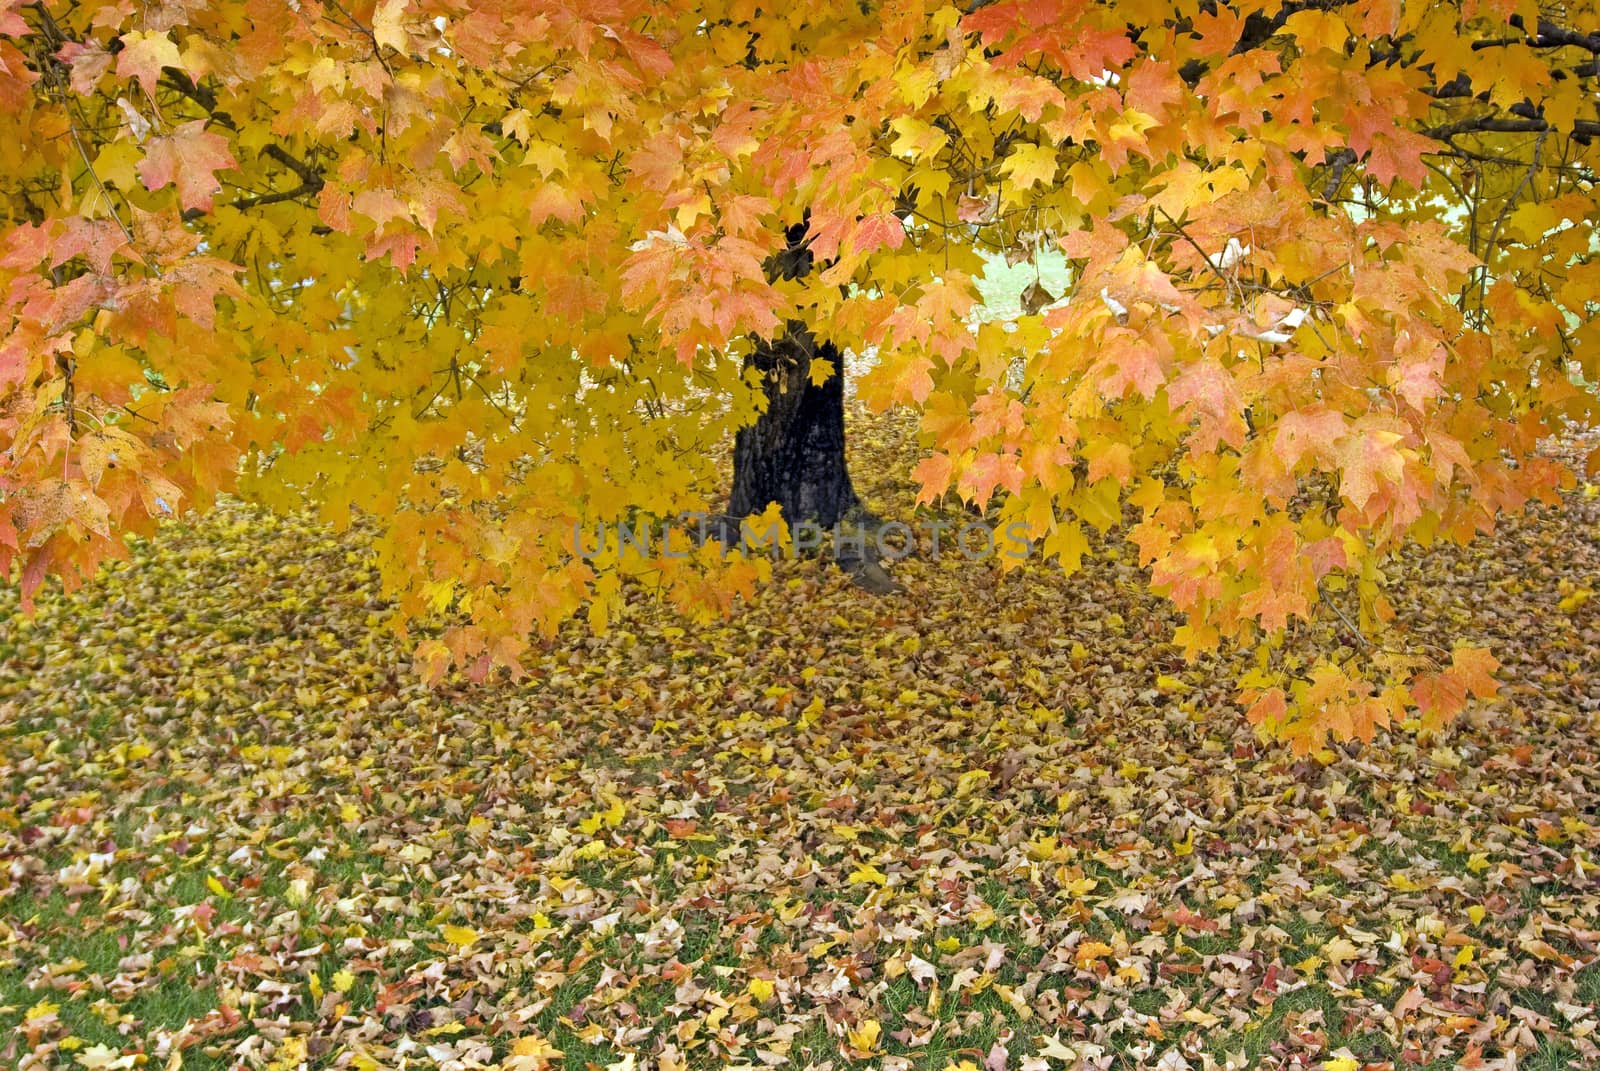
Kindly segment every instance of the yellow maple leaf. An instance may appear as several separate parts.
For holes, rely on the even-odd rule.
[[[847,1041],[850,1047],[868,1057],[876,1055],[881,1033],[881,1024],[875,1019],[866,1019],[847,1030]]]
[[[1574,613],[1594,596],[1594,591],[1588,587],[1578,588],[1558,602],[1558,609],[1565,613]]]
[[[850,884],[858,884],[871,883],[881,887],[886,885],[888,881],[888,876],[871,863],[863,863],[854,870],[847,879]]]
[[[1360,958],[1361,950],[1355,943],[1344,937],[1334,937],[1325,943],[1322,949],[1322,953],[1327,961],[1335,966],[1339,966],[1347,962]]]
[[[46,1017],[58,1011],[60,1006],[46,999],[41,999],[25,1012],[24,1021],[31,1022]]]
[[[1025,190],[1035,185],[1051,183],[1057,172],[1057,152],[1053,146],[1025,143],[1014,149],[1006,158],[1000,169],[1002,174],[1007,175],[1018,190]]]
[[[1081,965],[1113,955],[1115,950],[1112,946],[1098,941],[1087,941],[1078,945],[1074,952],[1074,958]]]
[[[543,1071],[565,1055],[563,1051],[556,1048],[545,1038],[539,1035],[525,1035],[512,1042],[510,1052],[501,1065],[504,1071]]]
[[[980,769],[969,771],[961,775],[957,783],[956,794],[957,798],[969,796],[990,781],[989,771]]]

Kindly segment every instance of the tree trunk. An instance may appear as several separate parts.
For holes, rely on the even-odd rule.
[[[791,321],[783,338],[760,345],[747,363],[761,372],[768,406],[755,424],[738,431],[734,449],[734,468],[729,514],[735,519],[761,512],[771,502],[778,503],[790,527],[809,521],[830,530],[860,505],[848,474],[845,453],[842,359],[832,343],[818,342],[804,325]],[[810,381],[813,357],[832,363],[833,371],[819,387]]]
[[[882,595],[903,590],[881,567],[876,547],[858,537],[871,522],[852,485],[845,457],[843,361],[833,343],[818,340],[802,321],[789,321],[781,338],[760,343],[747,359],[746,370],[758,370],[768,406],[755,423],[737,432],[734,451],[734,471],[727,518],[736,527],[740,519],[764,511],[769,503],[777,502],[790,529],[809,522],[824,530],[824,546],[859,586]],[[767,263],[769,277],[795,279],[809,275],[814,262],[805,237],[810,213],[804,220],[786,229],[787,247]],[[832,372],[818,385],[811,380],[815,360],[828,360]],[[856,529],[854,542],[843,538],[840,529]]]

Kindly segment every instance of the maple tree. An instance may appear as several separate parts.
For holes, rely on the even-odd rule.
[[[1468,539],[1567,478],[1535,445],[1570,421],[1595,421],[1600,264],[1595,248],[1600,22],[1594,4],[1329,2],[861,4],[826,10],[730,3],[66,3],[0,3],[0,451],[0,567],[29,598],[48,574],[79,585],[133,533],[228,490],[284,510],[310,497],[334,524],[358,509],[383,523],[378,559],[403,623],[452,610],[457,623],[416,647],[423,672],[520,670],[531,640],[582,609],[602,628],[630,576],[656,587],[690,616],[722,612],[763,577],[765,563],[704,545],[686,557],[574,556],[574,525],[713,508],[727,484],[717,448],[735,436],[734,511],[845,517],[860,508],[844,467],[842,353],[876,355],[858,390],[871,405],[917,409],[929,453],[914,468],[926,503],[953,494],[1027,530],[1068,569],[1127,511],[1152,587],[1186,616],[1175,640],[1190,655],[1229,642],[1259,649],[1244,683],[1251,720],[1306,749],[1327,733],[1363,737],[1412,708],[1436,724],[1495,687],[1484,650],[1414,651],[1385,637],[1384,560],[1407,540]],[[1066,293],[1035,288],[1015,321],[977,323],[975,280],[994,256],[1023,261],[1061,250],[1073,268]],[[1306,666],[1282,657],[1282,634],[1306,619],[1338,621],[1350,644]]]

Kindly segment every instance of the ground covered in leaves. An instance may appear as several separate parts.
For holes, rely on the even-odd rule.
[[[1600,598],[1599,498],[1581,484],[1562,505],[1508,524],[1491,542],[1409,555],[1396,601],[1410,642],[1487,641],[1504,664],[1502,696],[1433,740],[1407,732],[1300,760],[1256,741],[1231,702],[1234,662],[1183,663],[1166,643],[1173,621],[1146,595],[1127,549],[1071,578],[1036,569],[1001,578],[956,556],[899,564],[908,594],[876,600],[812,564],[787,564],[755,604],[717,627],[691,628],[641,602],[601,640],[574,630],[522,684],[424,691],[388,632],[360,539],[238,508],[166,532],[80,597],[49,599],[31,620],[0,596],[0,1060],[22,1068],[640,1069],[727,1066],[1018,1071],[1121,1067],[1563,1067],[1600,1065]],[[910,513],[902,428],[856,421],[854,467],[875,507]],[[1303,653],[1349,640],[1305,629],[1292,642]]]

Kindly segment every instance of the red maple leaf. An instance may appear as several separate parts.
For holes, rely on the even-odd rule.
[[[205,120],[193,120],[177,127],[172,134],[153,138],[137,171],[146,188],[155,191],[176,183],[180,205],[186,210],[211,210],[213,194],[221,188],[214,172],[237,167],[224,137],[204,131]]]
[[[116,75],[120,78],[133,77],[139,82],[146,95],[153,98],[162,69],[168,67],[182,69],[181,53],[168,33],[133,31],[121,37],[123,47],[117,55]]]

